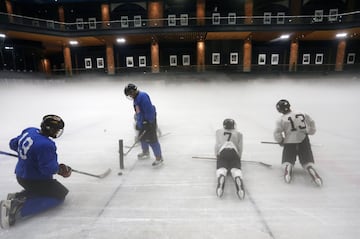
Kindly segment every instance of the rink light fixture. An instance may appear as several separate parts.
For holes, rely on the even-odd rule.
[[[337,36],[335,37],[340,38],[345,38],[347,35],[347,33],[339,33],[335,35]]]
[[[117,38],[116,42],[117,40],[117,43],[124,43],[127,41],[123,38]]]
[[[5,34],[1,33],[0,34],[0,38],[5,38],[7,36]]]
[[[71,44],[69,45],[78,45],[78,41],[72,40],[68,42]]]
[[[15,49],[11,46],[5,46],[4,49],[7,50],[12,50]]]
[[[289,39],[290,35],[288,34],[284,34],[280,36],[280,39]]]

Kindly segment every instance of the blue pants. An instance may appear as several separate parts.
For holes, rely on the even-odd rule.
[[[161,158],[162,156],[161,147],[158,141],[151,143],[149,143],[145,141],[141,141],[141,145],[143,152],[148,152],[149,150],[149,146],[151,147],[156,158]]]
[[[151,147],[156,158],[161,158],[162,156],[161,148],[160,144],[158,140],[157,133],[157,126],[156,122],[152,123],[149,123],[147,127],[146,128],[139,131],[139,138],[143,133],[145,131],[144,135],[140,138],[141,145],[143,153],[144,152],[148,152],[149,150],[149,146]]]
[[[20,213],[22,217],[33,215],[44,211],[57,206],[61,204],[64,200],[69,191],[61,183],[54,179],[44,180],[31,180],[23,179],[18,177],[17,181],[25,190],[19,193],[21,197],[25,197],[26,199],[21,209]]]

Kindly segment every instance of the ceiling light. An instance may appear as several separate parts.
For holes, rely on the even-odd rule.
[[[5,38],[7,36],[4,34],[0,33],[0,38]]]
[[[123,38],[117,38],[116,42],[117,40],[117,43],[124,43],[127,41]]]
[[[291,36],[288,34],[283,34],[285,35],[281,35],[280,38],[281,39],[287,39]]]
[[[339,38],[343,38],[347,36],[347,33],[339,33],[335,35],[337,36],[335,37]]]
[[[70,40],[72,41],[69,41],[70,45],[78,45],[78,41],[74,40]]]

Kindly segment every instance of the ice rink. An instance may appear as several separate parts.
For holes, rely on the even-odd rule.
[[[71,190],[64,203],[59,207],[19,222],[8,230],[0,230],[0,239],[62,239],[66,238],[91,239],[229,239],[237,238],[260,239],[357,239],[360,234],[360,106],[360,75],[317,75],[291,78],[287,76],[269,77],[252,76],[216,74],[182,75],[123,76],[93,79],[58,79],[54,80],[34,79],[0,79],[0,150],[10,152],[8,145],[10,139],[20,134],[22,129],[31,126],[39,127],[43,114],[59,114],[65,120],[65,130],[63,136],[55,140],[58,150],[59,161],[76,169],[92,173],[101,173],[111,167],[112,173],[104,179],[73,173],[70,178],[55,177]],[[294,179],[291,184],[284,183],[281,167],[281,146],[259,143],[262,141],[272,141],[275,122],[280,116],[275,107],[276,102],[283,98],[288,99],[294,110],[301,110],[309,114],[316,121],[317,133],[310,138],[317,168],[324,181],[323,188],[316,187],[298,163],[295,167]],[[132,102],[123,95],[124,86],[130,82],[135,83],[139,89],[148,93],[157,109],[159,126],[164,136],[160,138],[165,164],[158,168],[151,167],[153,159],[137,160],[136,155],[142,150],[136,146],[125,158],[125,170],[119,168],[119,140],[123,140],[125,149],[134,143],[133,113]],[[243,160],[272,164],[271,168],[249,162],[243,162],[243,171],[246,195],[244,200],[239,200],[235,193],[235,187],[231,178],[227,178],[224,195],[220,200],[216,195],[215,161],[211,159],[196,159],[192,156],[214,157],[215,130],[222,127],[223,118],[233,118],[244,137]],[[15,180],[14,170],[16,158],[0,155],[0,198],[5,199],[8,193],[22,190]]]

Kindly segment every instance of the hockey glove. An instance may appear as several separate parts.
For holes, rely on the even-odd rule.
[[[280,143],[279,141],[279,144],[282,148],[284,145],[284,138]]]
[[[71,175],[72,171],[71,167],[68,166],[64,164],[59,164],[59,169],[57,174],[61,175],[62,176],[65,178],[69,177]]]

